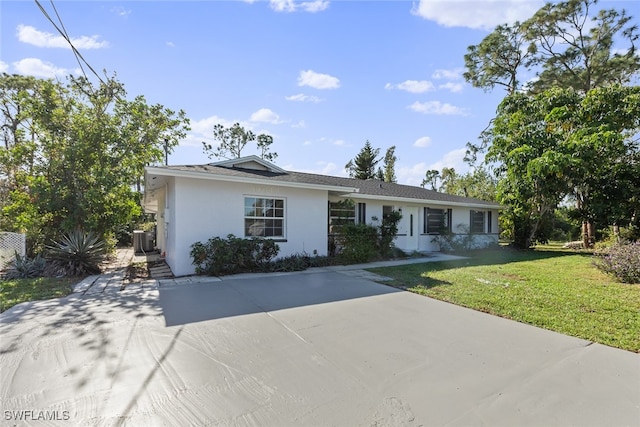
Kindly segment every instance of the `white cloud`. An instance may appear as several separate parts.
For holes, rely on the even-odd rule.
[[[71,47],[64,37],[50,33],[42,32],[31,26],[18,25],[17,30],[17,34],[19,41],[39,47],[54,48],[61,48],[70,49]],[[76,49],[96,49],[108,47],[109,45],[107,41],[99,41],[99,35],[83,36],[77,38],[70,38]]]
[[[111,12],[114,13],[119,16],[126,17],[128,16],[133,12],[129,9],[125,9],[125,8],[121,6],[118,6],[111,9]]]
[[[205,141],[214,145],[217,146],[218,142],[213,139],[213,129],[216,124],[220,124],[225,127],[230,127],[237,122],[246,129],[251,129],[249,123],[229,120],[214,115],[200,120],[191,120],[190,123],[191,130],[187,135],[185,139],[181,141],[180,145],[185,146],[198,147],[202,148],[202,141]]]
[[[344,140],[338,139],[333,141],[332,144],[338,146],[342,146],[346,145],[346,142]]]
[[[404,184],[418,186],[422,181],[428,168],[426,162],[421,162],[411,166],[398,165],[400,166],[396,168],[396,174],[398,178],[398,182]]]
[[[458,0],[420,0],[418,4],[413,6],[411,13],[425,19],[434,21],[445,27],[466,27],[476,29],[492,30],[498,25],[505,23],[512,23],[516,21],[523,21],[529,18],[545,3],[541,0],[484,0],[480,1]]]
[[[303,142],[303,146],[307,146],[312,145],[312,142],[308,140],[306,140]]]
[[[339,167],[333,162],[319,161],[314,164],[318,167],[312,169],[296,168],[292,165],[287,165],[282,168],[286,170],[291,170],[300,172],[317,174],[335,176],[342,176],[344,177],[348,175],[345,170]]]
[[[396,84],[387,83],[385,86],[385,89],[397,89],[406,91],[412,93],[422,93],[430,91],[435,89],[435,88],[432,82],[425,80],[419,80],[421,81],[413,80],[407,80],[403,82]]]
[[[317,73],[311,70],[306,70],[300,72],[298,79],[298,86],[308,86],[317,89],[335,89],[340,87],[340,82],[338,78],[332,76],[327,74]]]
[[[172,41],[167,41],[166,43],[166,47],[167,46],[171,48],[174,48],[175,47],[175,43],[171,42]]]
[[[425,136],[416,140],[413,144],[414,147],[428,147],[431,143],[432,142],[431,137],[427,136]]]
[[[434,169],[440,171],[445,167],[449,168],[453,168],[459,173],[463,173],[468,169],[468,165],[464,162],[464,158],[466,154],[466,148],[462,148],[453,150],[446,153],[442,158],[428,166],[428,170]]]
[[[436,170],[440,171],[445,167],[452,167],[459,173],[465,173],[469,168],[463,160],[466,152],[466,148],[461,148],[445,153],[442,158],[432,163],[422,162],[412,165],[400,165],[396,171],[399,183],[410,185],[419,186],[424,178],[427,170]]]
[[[9,68],[8,64],[0,60],[0,73],[7,72]]]
[[[288,12],[303,11],[307,12],[314,13],[326,10],[329,5],[329,1],[327,0],[298,1],[290,0],[270,0],[270,7],[274,10],[278,12]]]
[[[299,93],[299,94],[288,96],[284,98],[289,101],[302,102],[309,102],[318,103],[322,101],[322,99],[316,96],[308,95],[302,94],[304,93]]]
[[[306,126],[306,124],[304,120],[301,120],[297,122],[299,123],[292,124],[291,127],[294,128],[305,128]]]
[[[432,78],[437,79],[457,80],[461,79],[464,72],[464,68],[455,68],[453,69],[438,69],[433,72]]]
[[[417,101],[407,107],[413,111],[425,114],[446,115],[467,115],[467,112],[463,109],[459,107],[446,103],[442,103],[439,101],[429,101],[422,103]]]
[[[452,92],[457,93],[462,92],[463,88],[464,88],[464,84],[459,82],[448,82],[438,86],[439,89],[446,89],[451,91]]]
[[[250,120],[253,122],[265,122],[275,124],[281,123],[279,115],[267,108],[262,108],[252,114]]]
[[[45,62],[36,58],[26,58],[13,63],[14,68],[19,74],[35,76],[35,77],[48,78],[62,77],[71,74],[81,74],[81,69],[68,69],[57,67],[53,64],[49,62]]]

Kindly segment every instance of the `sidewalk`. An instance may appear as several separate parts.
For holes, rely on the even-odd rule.
[[[126,282],[126,268],[133,263],[150,263],[160,260],[159,255],[155,254],[143,255],[136,255],[132,247],[116,249],[116,258],[105,267],[102,274],[87,277],[74,286],[74,292],[83,295],[90,295],[102,293],[114,293],[126,290],[131,291],[153,289],[163,286],[181,285],[199,283],[215,282],[238,279],[280,276],[296,274],[310,274],[326,272],[336,272],[352,277],[360,278],[379,282],[391,280],[390,278],[367,271],[369,269],[429,262],[463,259],[464,257],[440,253],[430,253],[423,257],[373,262],[369,263],[310,268],[304,271],[288,272],[254,273],[244,273],[220,277],[210,276],[195,276],[173,277],[170,270],[166,264],[149,268],[151,277],[149,279],[132,282]]]
[[[152,279],[131,283],[126,282],[127,267],[133,263],[147,261],[147,256],[137,256],[134,252],[131,246],[126,248],[117,248],[115,258],[104,265],[102,274],[89,276],[84,279],[73,287],[74,293],[78,293],[82,295],[93,295],[102,293],[113,294],[125,290],[157,289],[158,285],[157,280]]]

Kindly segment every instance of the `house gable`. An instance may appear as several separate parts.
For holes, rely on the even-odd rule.
[[[246,169],[251,170],[266,171],[274,173],[285,174],[288,172],[278,167],[272,163],[265,160],[257,156],[254,155],[245,157],[225,160],[220,162],[212,163],[209,165],[237,169]]]

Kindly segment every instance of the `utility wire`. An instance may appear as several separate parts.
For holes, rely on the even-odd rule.
[[[57,25],[46,10],[42,5],[39,0],[34,0],[37,5],[43,14],[47,19],[54,27],[63,38],[68,42],[84,76],[88,79],[88,77],[82,64],[83,62],[93,74],[99,79],[102,84],[106,84],[102,78],[86,60],[78,50],[73,44],[67,32],[55,6],[52,0],[50,2],[54,10],[59,22],[62,29]]]

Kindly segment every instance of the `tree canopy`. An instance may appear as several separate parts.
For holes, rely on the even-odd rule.
[[[0,77],[0,105],[4,146],[0,149],[0,196],[1,206],[0,229],[26,232],[31,250],[66,232],[77,228],[113,236],[117,230],[141,215],[140,192],[145,165],[161,162],[186,134],[189,122],[183,111],[176,112],[158,104],[149,105],[143,95],[127,101],[124,86],[113,77],[97,86],[82,77],[69,77],[66,83],[3,73]]]
[[[537,240],[546,241],[545,225],[561,201],[573,200],[576,205],[571,214],[583,222],[583,241],[586,246],[594,240],[593,221],[604,225],[629,223],[638,216],[637,197],[637,188],[638,164],[637,87],[626,87],[640,72],[640,57],[634,48],[640,34],[638,28],[624,10],[605,9],[595,12],[596,0],[569,0],[562,2],[548,3],[526,21],[512,25],[501,25],[477,45],[468,47],[465,78],[474,86],[489,90],[498,85],[507,87],[507,95],[498,108],[497,115],[481,136],[480,145],[468,144],[466,160],[474,162],[479,152],[486,152],[485,160],[498,174],[497,196],[499,202],[507,207],[502,217],[509,233],[518,246],[527,247]]]
[[[640,131],[640,87],[609,86],[590,90],[586,95],[571,89],[552,89],[536,94],[515,94],[506,98],[499,107],[497,117],[485,137],[489,139],[486,160],[497,164],[500,180],[497,187],[499,201],[508,206],[506,214],[512,221],[514,241],[520,246],[527,247],[544,237],[542,225],[551,213],[567,195],[577,201],[576,217],[586,223],[597,221],[606,224],[628,224],[640,211],[637,194],[640,188],[638,177],[640,152],[638,141],[632,138]]]
[[[203,151],[211,158],[233,159],[242,157],[242,152],[248,144],[254,142],[261,158],[269,161],[273,161],[277,158],[278,154],[270,151],[273,143],[273,137],[266,134],[255,135],[255,133],[242,127],[239,123],[235,123],[229,127],[225,127],[221,124],[215,124],[212,137],[220,143],[217,147],[210,143],[202,141]]]
[[[397,159],[395,152],[396,146],[390,146],[387,150],[383,159],[383,166],[384,166],[382,179],[384,182],[388,182],[395,183],[397,179],[395,172],[395,166]]]
[[[356,157],[348,162],[345,167],[350,177],[353,178],[366,180],[367,179],[375,179],[379,177],[376,171],[376,166],[382,160],[378,158],[380,150],[379,148],[374,149],[368,140],[365,143],[365,144]]]
[[[493,89],[496,85],[505,86],[509,95],[521,89],[539,92],[554,87],[573,88],[584,93],[593,88],[617,83],[622,84],[628,83],[640,68],[640,59],[635,46],[640,34],[637,25],[631,25],[631,18],[624,10],[604,9],[594,15],[593,10],[598,0],[569,0],[564,2],[548,3],[525,22],[511,25],[500,25],[477,45],[469,46],[465,59],[465,79],[474,86],[488,90]],[[522,82],[522,75],[527,76],[528,82]],[[534,72],[536,78],[530,78]]]

